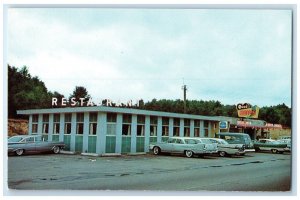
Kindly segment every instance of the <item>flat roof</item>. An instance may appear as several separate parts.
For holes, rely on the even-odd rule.
[[[40,114],[64,113],[85,112],[102,112],[119,113],[126,114],[147,115],[154,116],[167,117],[180,118],[193,119],[206,120],[215,121],[219,121],[223,120],[223,118],[219,116],[207,116],[188,114],[175,113],[158,111],[154,111],[138,109],[128,108],[113,107],[99,106],[93,106],[89,107],[75,107],[57,108],[39,109],[19,110],[18,109],[17,114],[23,115]]]

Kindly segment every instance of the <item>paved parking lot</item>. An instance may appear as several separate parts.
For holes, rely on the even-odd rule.
[[[226,157],[222,158],[214,156],[202,158],[186,158],[182,156],[173,156],[165,155],[155,156],[150,154],[146,155],[113,157],[93,157],[77,155],[65,155],[61,154],[57,155],[49,154],[27,155],[20,157],[14,156],[8,157],[8,186],[12,189],[65,189],[88,190],[130,190],[171,191],[289,191],[291,186],[291,154],[256,153],[251,153],[243,157]]]

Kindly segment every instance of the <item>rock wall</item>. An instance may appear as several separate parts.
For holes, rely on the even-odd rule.
[[[12,119],[8,119],[8,136],[21,135],[29,134],[28,133],[28,120]]]

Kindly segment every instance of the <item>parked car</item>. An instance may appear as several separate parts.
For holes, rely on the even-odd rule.
[[[229,144],[244,144],[245,146],[245,152],[254,152],[254,148],[253,143],[251,140],[250,136],[248,134],[242,133],[227,132],[224,132],[216,134],[216,137],[219,138],[226,140]]]
[[[218,147],[218,152],[219,156],[223,157],[227,155],[244,155],[245,153],[245,145],[243,144],[230,144],[226,141],[224,139],[216,138],[206,138],[209,140],[213,143],[216,143]]]
[[[60,150],[64,148],[64,146],[65,146],[63,142],[54,142],[44,141],[43,137],[40,135],[21,135],[17,136],[9,137],[8,142],[8,154],[15,154],[19,156],[23,155],[25,153],[47,152],[52,152],[56,154],[60,152]]]
[[[281,136],[280,135],[279,140],[284,139],[290,139],[291,141],[291,136]]]
[[[285,151],[291,152],[291,139],[281,139],[277,140],[277,142],[285,144],[287,144],[287,148],[286,146]]]
[[[254,142],[254,147],[256,152],[261,151],[271,151],[273,153],[284,153],[282,152],[286,151],[287,145],[286,143],[281,143],[278,141],[271,139],[259,139],[259,140]]]
[[[161,152],[172,153],[184,154],[187,157],[193,157],[193,155],[203,155],[208,154],[217,153],[218,149],[217,150],[217,145],[212,143],[208,140],[202,140],[201,138],[183,137],[171,137],[165,142],[161,142],[153,144],[150,144],[149,149],[152,150],[155,155],[157,155],[161,153]]]

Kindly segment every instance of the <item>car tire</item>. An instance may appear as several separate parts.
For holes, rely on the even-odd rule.
[[[17,156],[19,156],[23,155],[24,151],[23,149],[17,149],[15,152]]]
[[[159,155],[161,151],[162,150],[158,147],[156,145],[153,149],[153,154],[155,155]]]
[[[60,153],[60,147],[56,146],[54,146],[53,149],[53,153],[56,154]]]
[[[193,157],[193,153],[194,155],[193,151],[189,150],[186,150],[185,152],[185,156],[189,158]]]
[[[278,150],[276,149],[271,149],[271,152],[274,154],[278,153]]]
[[[226,156],[226,152],[222,151],[220,151],[219,154],[220,157],[225,157]]]

